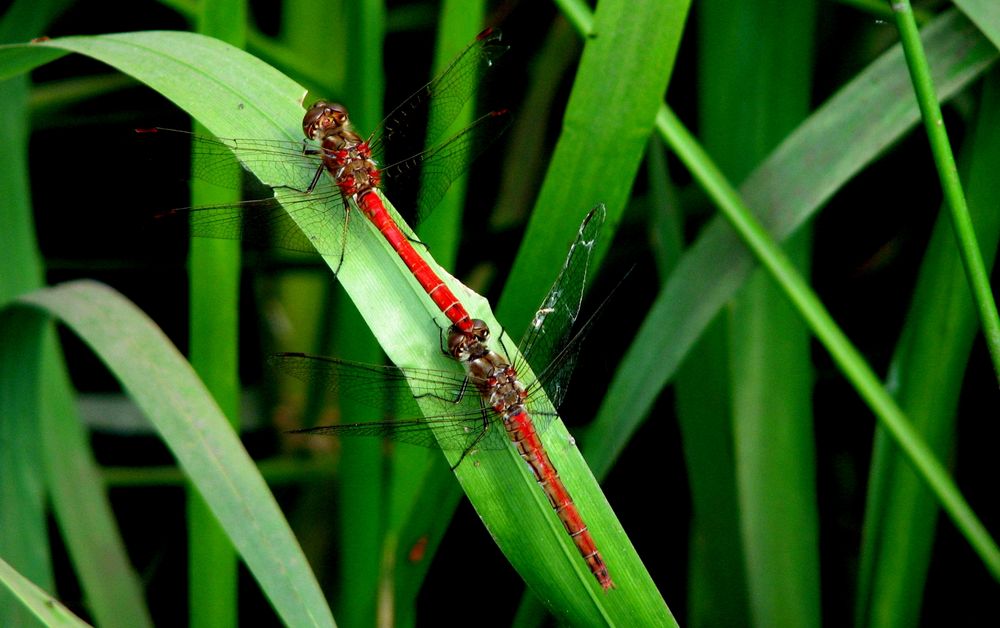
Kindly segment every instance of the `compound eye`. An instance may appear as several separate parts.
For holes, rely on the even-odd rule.
[[[337,126],[342,126],[348,118],[348,114],[346,109],[343,105],[336,103],[331,103],[326,105],[325,116],[332,120]]]
[[[488,339],[490,335],[490,331],[486,323],[480,319],[473,319],[472,334],[481,341]]]

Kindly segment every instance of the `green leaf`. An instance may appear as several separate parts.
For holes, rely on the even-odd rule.
[[[47,626],[87,626],[86,622],[82,621],[50,595],[20,574],[0,557],[0,582],[33,613],[38,620]]]
[[[995,376],[1000,384],[1000,316],[990,283],[990,278],[979,247],[959,173],[926,55],[909,0],[898,0],[895,6],[894,16],[914,92],[920,108],[922,120],[945,201],[945,209],[950,213],[953,230],[980,319],[983,335],[992,360]]]
[[[129,561],[121,534],[117,528],[105,485],[90,447],[89,434],[80,416],[69,378],[57,344],[53,326],[47,324],[41,346],[42,366],[41,423],[46,480],[56,518],[83,588],[93,620],[103,626],[137,627],[154,625],[144,602],[142,581]]]
[[[240,242],[200,239],[191,242],[189,253],[190,360],[192,365],[232,425],[238,430],[240,394],[238,348],[241,263]],[[194,628],[238,625],[238,557],[207,505],[195,489],[187,487],[189,623]],[[239,47],[246,45],[247,3],[243,0],[214,0],[200,3],[197,22],[199,32],[219,38]],[[225,189],[197,179],[191,185],[191,204],[195,206],[236,202],[240,196],[236,189]],[[233,182],[239,181],[241,176],[238,166],[232,164],[229,175]]]
[[[189,364],[149,318],[118,293],[94,281],[77,281],[23,295],[17,300],[59,319],[95,351],[160,433],[185,472],[201,494],[284,621],[292,625],[334,625],[326,603],[304,557],[274,499],[242,444]]]
[[[955,0],[954,4],[963,12],[996,47],[1000,49],[1000,5],[992,0]]]
[[[27,578],[48,590],[54,590],[54,578],[45,523],[46,489],[40,463],[42,456],[42,427],[38,419],[41,412],[41,397],[38,388],[40,366],[38,346],[42,327],[25,316],[4,311],[0,319],[0,409],[3,419],[0,423],[0,473],[4,479],[0,486],[0,554]],[[24,621],[24,611],[10,601],[6,592],[0,591],[0,621],[13,624]]]
[[[0,363],[0,413],[1,417],[0,458],[4,490],[31,487],[16,494],[6,493],[0,501],[0,554],[36,584],[53,589],[44,506],[47,498],[93,620],[103,626],[151,626],[139,578],[131,566],[83,426],[78,415],[74,396],[51,325],[38,326],[36,317],[15,312],[2,316]],[[0,177],[0,225],[0,247],[5,253],[0,264],[0,303],[6,303],[14,296],[38,288],[44,280],[41,261],[34,231],[27,172],[28,154],[29,88],[27,75],[8,79],[0,90],[0,134],[3,138]],[[67,2],[60,0],[18,1],[1,18],[0,42],[29,33],[43,32]],[[21,625],[25,609],[19,605],[0,603],[0,624]]]

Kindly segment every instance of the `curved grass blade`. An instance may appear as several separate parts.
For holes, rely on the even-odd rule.
[[[0,557],[0,581],[25,607],[29,609],[40,622],[47,626],[87,626],[88,624],[80,619],[50,595],[20,574]]]
[[[909,311],[893,357],[889,378],[896,398],[935,453],[945,459],[952,450],[960,397],[977,328],[976,318],[946,212],[941,211],[923,259]],[[937,535],[939,505],[882,428],[877,430],[873,449],[855,606],[855,625],[915,625],[924,607],[921,601]],[[994,184],[995,165],[1000,161],[1000,128],[994,122],[1000,110],[1000,73],[995,67],[986,78],[972,132],[964,139],[959,161],[987,268],[993,265],[1000,232],[1000,214],[992,210],[1000,204],[1000,191]]]
[[[129,561],[81,421],[52,325],[38,326],[16,314],[2,317],[5,348],[0,351],[0,370],[9,371],[1,375],[0,409],[3,450],[11,447],[22,453],[35,452],[26,458],[1,452],[3,485],[8,488],[28,478],[41,494],[34,504],[30,493],[15,497],[7,493],[0,501],[2,537],[0,555],[15,563],[15,552],[28,552],[31,561],[51,561],[48,550],[44,507],[47,498],[93,620],[103,626],[151,626],[139,578]],[[32,220],[27,171],[28,158],[29,89],[27,75],[6,80],[0,92],[0,136],[4,136],[0,190],[5,202],[0,207],[0,247],[5,251],[0,270],[0,302],[7,303],[12,297],[39,287],[45,279]],[[42,32],[67,3],[61,0],[21,1],[12,4],[0,21],[0,41],[7,42],[30,33]],[[17,560],[18,570],[39,585],[50,586],[46,571]],[[20,625],[15,605],[0,602],[0,624]],[[11,466],[21,461],[28,464],[15,471]],[[20,548],[12,553],[9,542]]]
[[[23,295],[18,301],[59,319],[93,349],[155,426],[216,517],[284,621],[291,625],[334,625],[323,596],[294,537],[274,499],[242,444],[190,366],[151,320],[118,293],[94,281],[77,281]]]

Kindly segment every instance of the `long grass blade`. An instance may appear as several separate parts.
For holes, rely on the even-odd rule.
[[[190,245],[189,262],[190,284],[190,354],[192,364],[235,429],[239,429],[240,384],[237,341],[239,333],[239,290],[241,271],[239,242],[193,238]],[[238,624],[237,557],[234,549],[195,488],[188,490],[189,614],[192,627],[234,626]],[[216,37],[238,47],[245,45],[247,8],[245,0],[211,0],[200,4],[197,22],[198,32]],[[197,206],[238,201],[238,193],[195,179],[192,185],[191,206]],[[241,175],[237,167],[228,175],[236,182]]]
[[[888,378],[900,405],[938,456],[945,459],[953,447],[960,393],[978,324],[946,211],[941,212],[923,260],[916,288]],[[923,590],[937,529],[938,504],[882,429],[876,435],[868,490],[855,611],[855,625],[884,626],[909,626],[918,622],[923,605]],[[1000,192],[994,184],[995,163],[1000,162],[1000,128],[994,122],[1000,110],[1000,75],[995,68],[986,78],[973,130],[964,141],[959,163],[979,241],[988,268],[993,265],[1000,232],[1000,214],[992,209],[1000,205]]]
[[[582,213],[600,202],[608,207],[608,231],[612,232],[624,209],[654,124],[657,111],[670,78],[689,4],[686,0],[633,2],[617,1],[599,3],[563,117],[560,135],[519,251],[497,310],[504,323],[518,330],[526,325],[562,263],[563,247],[552,244],[571,241]],[[606,238],[596,257],[600,260],[612,239]]]
[[[914,101],[900,97],[909,87],[899,47],[889,50],[832,97],[781,144],[740,186],[747,205],[758,209],[764,224],[777,239],[786,238],[815,214],[830,196],[915,124],[920,116]],[[610,388],[594,426],[588,459],[602,473],[617,455],[706,326],[741,287],[753,267],[753,259],[720,216],[705,226],[658,296]],[[999,56],[995,48],[961,15],[948,11],[923,32],[935,79],[943,98],[952,96],[991,66]],[[669,136],[672,116],[662,110],[658,131]]]
[[[971,291],[976,305],[987,346],[993,361],[995,374],[1000,384],[1000,315],[991,289],[989,276],[976,238],[954,156],[951,148],[927,59],[909,0],[900,0],[892,3],[903,49],[937,170]]]
[[[3,317],[4,350],[0,351],[0,414],[2,478],[5,495],[0,501],[0,553],[35,583],[53,592],[53,583],[46,530],[44,504],[49,501],[93,619],[105,626],[150,626],[151,622],[137,574],[132,569],[75,407],[73,394],[51,326],[39,327],[16,315]],[[8,79],[0,91],[0,135],[4,136],[0,191],[5,203],[0,204],[0,246],[5,252],[0,267],[0,304],[42,285],[44,277],[35,236],[27,176],[28,150],[29,91],[26,76]],[[45,0],[12,4],[0,23],[0,42],[43,31],[67,3]],[[23,611],[18,604],[0,603],[0,624],[20,625]]]
[[[150,319],[115,291],[93,281],[79,281],[22,295],[19,302],[59,319],[93,349],[152,422],[218,520],[284,621],[292,625],[334,625],[322,594],[276,502],[238,438],[186,361]]]
[[[24,604],[32,613],[38,621],[47,626],[88,626],[81,620],[50,595],[15,570],[12,566],[0,558],[0,582],[5,586],[6,590]]]
[[[691,619],[704,625],[738,624],[742,613],[749,613],[758,626],[804,626],[820,624],[820,576],[812,411],[812,368],[808,330],[772,280],[758,270],[709,332],[723,338],[703,337],[681,371],[677,383],[678,415],[689,461],[700,463],[690,470],[696,508],[692,547],[692,573],[702,575],[691,592],[692,606],[701,613]],[[723,2],[706,2],[700,22],[700,129],[707,150],[719,158],[722,171],[735,180],[745,177],[808,113],[816,5],[809,1],[791,7],[776,7],[767,2],[747,2],[738,16]],[[787,246],[797,268],[806,269],[810,258],[809,233],[799,232]],[[743,554],[743,570],[733,569],[732,556]],[[768,61],[734,64],[733,59]],[[742,98],[745,105],[735,108],[730,104]],[[732,465],[729,473],[720,472],[724,465]],[[718,516],[728,510],[734,517]]]

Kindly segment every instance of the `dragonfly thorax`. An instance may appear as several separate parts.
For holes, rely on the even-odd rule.
[[[487,349],[484,353],[464,362],[469,381],[474,385],[488,404],[506,421],[511,414],[522,411],[527,392],[526,388],[518,378],[516,371],[502,355]]]
[[[380,185],[380,173],[374,161],[367,156],[367,152],[356,147],[337,151],[332,154],[328,152],[324,159],[328,168],[333,174],[338,186],[346,197],[352,197],[356,199],[364,192],[368,191]],[[367,145],[361,143],[362,148]]]

